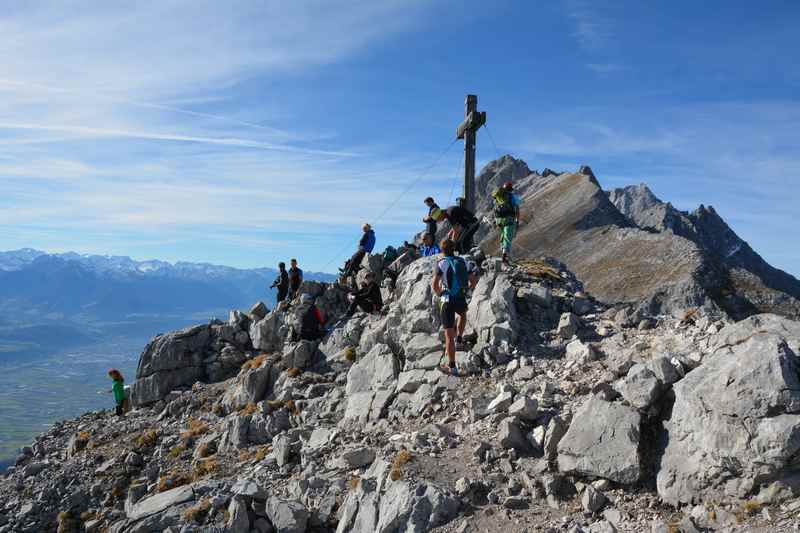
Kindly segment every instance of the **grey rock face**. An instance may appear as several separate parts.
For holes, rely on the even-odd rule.
[[[590,344],[588,344],[576,339],[568,344],[566,348],[566,359],[583,365],[598,359],[598,355],[596,349]]]
[[[194,500],[194,492],[191,486],[185,485],[155,495],[139,501],[126,511],[127,515],[130,520],[138,520],[158,513],[178,504]]]
[[[581,500],[584,510],[593,513],[597,512],[605,506],[608,500],[604,494],[596,489],[592,485],[587,485],[584,490]]]
[[[384,407],[395,391],[399,369],[399,365],[391,350],[385,345],[378,345],[351,367],[348,373],[346,389],[348,400],[344,419],[355,419],[366,421],[380,418]]]
[[[565,313],[561,315],[557,329],[557,334],[564,339],[569,339],[576,335],[581,325],[580,319],[574,313]]]
[[[509,406],[508,411],[509,415],[514,416],[529,422],[534,421],[538,415],[538,403],[536,399],[525,396],[521,396]]]
[[[530,451],[531,445],[516,422],[511,418],[502,420],[499,427],[498,438],[499,445],[507,449],[514,449],[523,452]]]
[[[271,372],[274,359],[266,358],[258,367],[250,369],[242,370],[237,377],[235,385],[227,389],[221,401],[222,406],[229,412],[235,410],[241,409],[250,403],[256,403],[262,400],[268,394],[271,383]]]
[[[477,335],[476,351],[487,345],[499,346],[503,341],[510,343],[515,340],[517,327],[517,315],[514,301],[515,291],[507,275],[503,273],[495,275],[486,275],[481,277],[474,291],[467,315],[467,324]]]
[[[662,390],[662,384],[652,371],[643,364],[636,364],[628,371],[627,376],[618,382],[614,387],[630,405],[641,410],[645,409],[655,402]]]
[[[632,484],[639,480],[641,472],[640,460],[638,448],[640,437],[640,416],[634,409],[620,404],[607,402],[595,397],[586,400],[575,414],[568,430],[558,445],[558,465],[561,472],[606,478],[621,484]]]
[[[657,479],[658,492],[664,500],[673,504],[711,498],[719,500],[743,497],[757,489],[759,484],[781,479],[788,471],[793,458],[800,449],[800,365],[797,354],[790,346],[800,342],[796,334],[799,325],[787,320],[766,316],[756,317],[722,330],[716,337],[716,350],[704,359],[703,364],[674,385],[675,400],[671,417],[664,425],[668,438],[668,443]]]
[[[239,496],[234,496],[231,500],[228,508],[229,518],[226,524],[227,530],[231,533],[250,533],[250,521],[247,503],[243,497]]]
[[[204,375],[204,359],[211,340],[210,326],[203,325],[192,327],[158,336],[151,340],[140,357],[135,381],[131,391],[131,403],[136,406],[158,401],[178,386],[190,386]]]
[[[267,514],[276,531],[283,533],[305,533],[307,528],[309,517],[309,512],[301,503],[293,501],[285,501],[274,497],[267,499],[266,508]]]

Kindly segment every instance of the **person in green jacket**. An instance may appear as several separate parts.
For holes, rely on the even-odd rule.
[[[116,405],[115,412],[117,416],[123,416],[124,414],[125,393],[124,388],[124,379],[121,373],[116,369],[110,369],[108,373],[109,376],[113,381],[112,391]]]

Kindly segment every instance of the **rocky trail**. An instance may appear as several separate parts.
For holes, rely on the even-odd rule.
[[[456,355],[463,377],[446,376],[437,370],[442,348],[440,326],[430,282],[436,258],[420,258],[403,269],[392,292],[384,288],[384,313],[339,320],[320,342],[290,340],[303,309],[299,303],[285,303],[270,311],[261,303],[246,313],[232,310],[228,318],[155,337],[143,351],[129,397],[134,409],[119,419],[108,409],[60,422],[27,446],[0,481],[0,533],[21,532],[359,532],[610,532],[800,531],[800,359],[800,323],[774,314],[756,314],[737,322],[717,305],[701,305],[670,314],[650,314],[654,306],[596,300],[567,266],[551,258],[527,258],[510,267],[477,251],[472,258],[481,268],[479,283],[471,295],[465,344]],[[335,285],[307,281],[299,292],[313,295],[326,316],[339,318],[347,307],[346,293]],[[380,256],[365,257],[365,269],[381,272]]]

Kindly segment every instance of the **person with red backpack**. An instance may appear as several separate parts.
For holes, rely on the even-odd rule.
[[[454,375],[458,375],[455,359],[456,343],[463,343],[463,335],[466,324],[466,315],[468,307],[466,296],[467,289],[473,290],[477,282],[477,269],[474,263],[465,261],[463,257],[455,256],[456,243],[449,239],[443,239],[440,244],[443,258],[437,262],[431,286],[434,293],[440,297],[440,315],[445,334],[445,345],[444,350],[448,359],[447,366],[441,365],[439,370]]]

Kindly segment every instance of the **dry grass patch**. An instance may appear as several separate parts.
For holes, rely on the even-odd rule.
[[[196,462],[192,469],[192,481],[196,481],[213,473],[217,470],[217,462],[213,459],[205,459]]]
[[[265,362],[269,355],[267,354],[261,354],[249,360],[242,365],[241,370],[244,371],[257,368],[261,366]]]
[[[220,417],[223,417],[225,413],[221,403],[217,402],[212,405],[211,410],[212,413]]]
[[[402,467],[412,459],[411,453],[405,449],[401,449],[397,454],[393,460],[390,472],[390,477],[394,482],[402,478]]]
[[[300,414],[300,410],[294,400],[289,400],[285,402],[285,408],[293,415],[297,416]]]
[[[694,321],[695,318],[697,313],[697,309],[693,308],[688,310],[682,315],[681,321],[682,323],[686,323]]]
[[[733,514],[734,514],[738,523],[742,523],[746,521],[747,518],[756,514],[761,510],[762,504],[755,500],[751,499],[740,504],[740,506],[735,510]]]
[[[193,418],[190,418],[187,424],[187,430],[181,433],[180,437],[184,439],[193,438],[205,434],[209,431],[209,427],[207,423],[201,420]]]
[[[216,454],[217,450],[216,444],[212,442],[204,442],[198,447],[197,452],[198,456],[202,458],[206,458]]]
[[[181,444],[175,446],[171,449],[170,450],[168,454],[168,457],[172,459],[176,459],[187,449],[185,445]]]
[[[361,480],[362,479],[358,476],[353,476],[348,480],[347,485],[350,490],[355,490],[358,486]]]
[[[204,522],[211,508],[211,501],[207,498],[203,498],[195,505],[185,510],[182,516],[186,521],[195,523],[199,525]]]
[[[256,404],[251,402],[252,403],[248,403],[245,407],[240,410],[239,410],[238,414],[241,418],[242,417],[254,414],[258,411],[257,405]]]
[[[238,456],[239,462],[243,462],[254,461],[258,462],[264,460],[267,455],[272,449],[272,445],[264,445],[266,446],[261,446],[255,449],[245,449],[240,451]]]
[[[160,477],[157,483],[157,492],[164,492],[171,489],[191,483],[192,480],[190,475],[184,472],[178,472],[172,471]]]
[[[289,378],[295,378],[301,375],[302,371],[298,368],[294,367],[291,367],[286,371]]]
[[[151,428],[146,430],[145,430],[134,438],[134,447],[137,451],[150,448],[155,445],[158,439],[159,435],[158,430]]]
[[[541,261],[533,260],[523,260],[518,263],[519,265],[527,274],[540,279],[548,279],[552,281],[561,282],[563,281],[558,270]]]
[[[350,346],[346,348],[345,347],[343,355],[345,359],[349,362],[353,362],[355,358],[355,349],[351,346]]]

